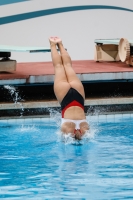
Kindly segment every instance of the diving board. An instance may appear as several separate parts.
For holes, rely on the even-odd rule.
[[[18,46],[14,46],[0,45],[0,52],[27,52],[31,53],[40,52],[51,52],[51,49],[48,47],[30,47]]]
[[[50,47],[30,47],[18,46],[14,46],[0,45],[0,59],[1,57],[0,64],[0,72],[4,72],[2,71],[8,72],[15,71],[16,69],[16,65],[17,61],[16,60],[12,60],[10,59],[11,55],[11,52],[23,52],[36,53],[40,53],[51,52],[51,51]]]
[[[116,38],[118,39],[96,39],[95,38],[94,43],[99,44],[110,44],[119,45],[120,39],[121,38]],[[128,42],[129,42],[132,47],[133,45],[133,40],[129,39]]]
[[[94,40],[95,45],[95,49],[94,60],[98,62],[101,61],[119,61],[126,62],[128,65],[133,66],[133,40],[129,39],[129,40],[125,38],[118,38],[114,39],[98,39]]]

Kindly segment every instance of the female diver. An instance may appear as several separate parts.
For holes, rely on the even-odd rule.
[[[50,37],[49,39],[51,50],[51,56],[55,71],[54,90],[57,99],[61,105],[62,116],[61,129],[62,133],[66,134],[71,133],[72,137],[76,139],[80,140],[87,130],[89,130],[89,126],[86,120],[86,117],[84,111],[84,106],[85,94],[83,86],[81,82],[77,76],[76,75],[72,67],[71,59],[69,55],[63,46],[62,41],[59,37]],[[56,46],[58,46],[58,47],[60,51],[60,55],[58,52]]]

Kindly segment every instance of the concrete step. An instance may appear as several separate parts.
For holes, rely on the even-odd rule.
[[[24,109],[41,108],[53,108],[60,107],[60,103],[59,105],[58,101],[28,101],[26,102],[10,103],[0,103],[0,110],[5,110],[16,109],[20,109],[24,108]],[[115,97],[111,98],[90,98],[85,100],[85,106],[94,106],[111,105],[120,105],[129,104],[133,104],[133,97]]]

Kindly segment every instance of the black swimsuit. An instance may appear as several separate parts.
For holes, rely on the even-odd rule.
[[[63,118],[64,118],[64,114],[67,108],[71,107],[72,106],[78,106],[82,108],[84,111],[84,99],[80,93],[76,90],[74,88],[70,88],[69,90],[63,99],[61,103],[62,117]]]

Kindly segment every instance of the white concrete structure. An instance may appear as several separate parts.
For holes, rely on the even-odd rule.
[[[48,37],[53,35],[54,36],[59,36],[63,39],[65,47],[67,48],[73,60],[82,60],[93,59],[94,53],[91,49],[94,49],[94,39],[103,38],[119,38],[124,37],[129,39],[133,38],[133,28],[132,24],[133,14],[133,4],[132,0],[123,1],[117,0],[108,1],[106,0],[69,0],[65,1],[59,0],[17,0],[2,0],[0,3],[0,44],[7,45],[30,46],[49,46]],[[50,53],[28,54],[30,53],[12,53],[12,59],[17,59],[18,62],[41,61],[51,61]]]

